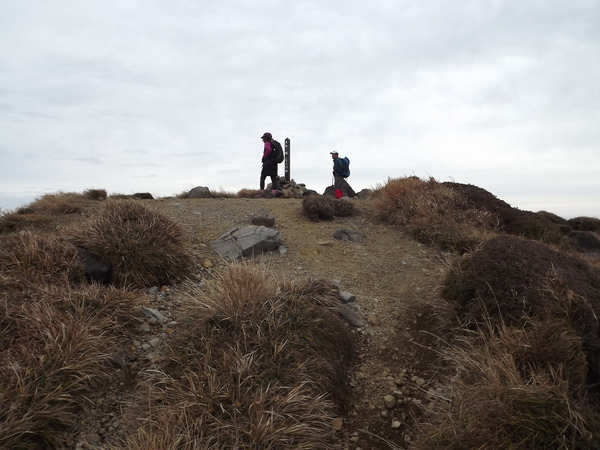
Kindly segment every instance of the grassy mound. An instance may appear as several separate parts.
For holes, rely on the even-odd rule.
[[[168,217],[150,210],[140,204],[130,201],[109,201],[99,215],[76,224],[63,231],[63,235],[73,244],[90,252],[96,259],[112,266],[111,283],[119,287],[129,286],[140,287],[171,284],[188,276],[192,267],[192,256],[184,237],[183,229]]]
[[[454,367],[454,372],[442,381],[443,388],[430,392],[432,402],[419,426],[414,448],[418,450],[448,448],[508,449],[513,448],[536,449],[590,449],[597,448],[599,417],[582,399],[582,382],[585,377],[586,366],[581,340],[560,321],[531,322],[525,330],[503,326],[493,329],[482,328],[461,338],[445,351],[447,363]]]
[[[0,442],[0,448],[38,449],[59,447],[61,434],[67,426],[72,424],[85,398],[98,386],[107,381],[112,372],[107,362],[118,343],[138,322],[135,315],[136,298],[130,293],[112,288],[97,286],[81,286],[77,288],[39,285],[34,296],[29,295],[20,299],[0,296]]]
[[[457,191],[431,178],[426,182],[416,177],[391,179],[384,185],[377,188],[373,193],[372,204],[375,216],[384,222],[405,227],[421,242],[438,245],[441,249],[462,253],[471,249],[484,240],[495,227],[497,219],[493,213],[475,208]]]
[[[84,280],[83,272],[77,260],[77,250],[72,244],[52,236],[43,236],[27,232],[5,236],[0,239],[0,288],[4,294],[11,297],[17,297],[34,292],[41,286],[50,285],[76,284]]]
[[[151,418],[139,425],[123,444],[126,448],[141,449],[176,448],[189,449],[262,448],[298,448],[313,449],[330,448],[333,432],[330,422],[336,412],[348,398],[347,370],[354,359],[354,344],[349,328],[333,311],[338,300],[332,296],[330,287],[313,280],[295,284],[276,281],[269,272],[241,264],[234,264],[225,269],[208,290],[190,292],[192,305],[186,311],[189,321],[171,345],[173,353],[169,369],[164,373],[153,374],[147,381],[148,396],[151,400],[149,411],[140,412],[138,416]]]
[[[600,373],[600,326],[598,319],[600,312],[600,269],[590,265],[578,258],[558,251],[538,242],[512,236],[498,236],[485,243],[480,249],[461,261],[446,282],[445,296],[458,305],[462,315],[470,322],[480,323],[490,318],[496,323],[504,322],[510,325],[521,326],[531,318],[557,317],[568,321],[584,341],[593,373]]]
[[[354,205],[348,201],[344,200],[331,199],[326,197],[315,195],[304,197],[302,201],[302,211],[304,215],[312,221],[327,220],[332,220],[336,217],[347,217],[357,215],[358,211]]]
[[[509,234],[527,237],[536,240],[557,245],[568,249],[570,245],[566,236],[567,229],[555,217],[549,217],[548,213],[537,213],[520,210],[497,198],[487,191],[477,186],[446,182],[444,184],[462,195],[474,208],[494,213],[499,219],[499,229]]]

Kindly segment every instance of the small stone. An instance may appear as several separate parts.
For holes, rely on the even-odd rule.
[[[369,313],[367,319],[368,323],[372,326],[379,326],[379,321],[376,316],[372,313]]]
[[[356,301],[356,296],[348,292],[341,291],[339,295],[340,295],[340,299],[344,302],[342,303],[351,303]]]
[[[389,409],[391,409],[395,407],[397,402],[397,398],[392,395],[386,395],[384,398],[384,402],[386,407]]]
[[[333,419],[331,423],[332,428],[337,431],[341,431],[343,427],[343,418],[339,417],[334,419]]]
[[[152,308],[143,307],[142,309],[143,313],[144,313],[152,319],[154,319],[160,322],[165,322],[166,318],[165,316],[156,309]]]
[[[402,423],[400,421],[394,420],[393,422],[392,420],[391,427],[393,429],[397,429],[401,427]]]
[[[153,347],[157,347],[162,341],[161,339],[157,337],[149,341],[148,344],[149,344]]]

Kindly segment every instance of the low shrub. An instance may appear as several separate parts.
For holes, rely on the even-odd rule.
[[[152,211],[138,203],[130,201],[109,201],[102,212],[96,216],[67,228],[61,232],[71,243],[88,251],[97,259],[112,266],[111,283],[119,287],[133,286],[140,287],[169,284],[180,280],[189,275],[192,267],[192,256],[182,228],[165,215]]]
[[[259,190],[253,189],[240,189],[242,190],[238,191],[237,196],[239,198],[254,198],[259,194]]]
[[[568,219],[568,223],[573,230],[582,231],[588,231],[598,233],[600,233],[600,219],[596,218],[586,217],[577,217],[569,220]]]
[[[531,317],[538,318],[554,317],[566,321],[582,337],[593,377],[600,374],[600,324],[598,320],[600,313],[600,269],[588,264],[583,260],[540,243],[520,237],[504,235],[489,240],[471,255],[462,259],[448,276],[443,293],[444,297],[457,305],[460,316],[467,322],[480,323],[490,319],[495,323],[505,322],[510,325],[520,326],[529,321]]]
[[[493,213],[498,218],[498,229],[507,233],[557,245],[565,249],[569,248],[570,244],[566,235],[569,231],[565,224],[563,219],[549,213],[536,213],[517,209],[485,190],[476,186],[450,182],[446,182],[443,184],[461,194],[473,208]]]
[[[354,216],[358,214],[358,210],[349,200],[333,199],[317,195],[312,195],[303,198],[302,203],[302,211],[305,216],[312,221],[327,220],[332,220],[336,217],[343,217]]]

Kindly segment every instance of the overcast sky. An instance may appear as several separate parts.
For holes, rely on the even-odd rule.
[[[520,210],[549,211],[567,218],[578,216],[600,217],[600,0],[591,0],[0,0],[0,208],[11,210],[43,194],[101,188],[113,193],[151,192],[155,197],[175,195],[197,186],[236,192],[243,188],[258,188],[263,132],[269,131],[279,140],[292,139],[291,178],[321,193],[331,182],[331,149],[350,157],[352,174],[348,180],[355,190],[380,186],[389,179],[413,175],[480,186]]]

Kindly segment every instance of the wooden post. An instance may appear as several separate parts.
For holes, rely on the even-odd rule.
[[[285,177],[287,181],[291,181],[290,164],[290,153],[291,149],[290,140],[289,138],[286,138],[284,142],[285,147],[284,151],[285,157]]]

